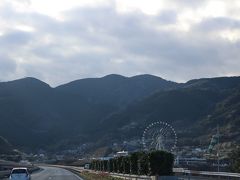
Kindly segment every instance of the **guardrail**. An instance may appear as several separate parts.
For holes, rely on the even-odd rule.
[[[120,178],[131,179],[146,180],[152,180],[152,177],[148,176],[142,176],[134,175],[126,174],[110,173],[111,176]]]
[[[7,171],[0,171],[0,179],[2,179],[8,177],[10,173],[10,170],[5,170]]]
[[[146,180],[171,179],[180,179],[196,179],[196,177],[202,177],[208,179],[240,179],[240,174],[238,173],[220,172],[199,171],[190,170],[182,168],[174,168],[173,171],[175,173],[175,177],[166,177],[148,176],[144,176],[125,174],[113,173],[109,173],[110,175],[114,177],[118,177],[126,179]],[[80,173],[85,170],[87,170],[81,167],[71,166],[53,165],[53,166],[75,171]],[[87,171],[91,171],[93,170],[89,170]]]
[[[198,171],[190,170],[182,168],[174,168],[173,171],[175,174],[179,174],[188,176],[192,177],[190,176],[200,176],[207,177],[218,178],[235,179],[240,179],[240,174],[238,173],[221,172],[217,172],[203,171]]]

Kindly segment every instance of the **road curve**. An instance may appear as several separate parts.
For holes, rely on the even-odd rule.
[[[40,171],[32,174],[31,176],[31,180],[84,180],[73,173],[67,170],[61,168],[53,167],[44,167],[46,166],[40,168],[44,169]]]

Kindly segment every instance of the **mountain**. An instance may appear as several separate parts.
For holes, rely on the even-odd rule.
[[[200,142],[205,144],[209,143],[211,135],[216,134],[216,128],[219,124],[223,142],[229,142],[240,143],[240,77],[229,77],[207,78],[192,80],[181,84],[170,81],[151,75],[142,75],[131,77],[126,77],[112,74],[101,78],[90,78],[77,80],[54,88],[43,82],[34,78],[26,78],[13,81],[0,83],[0,135],[7,139],[13,146],[25,150],[31,150],[46,149],[50,151],[57,151],[61,149],[70,149],[85,143],[91,143],[95,145],[91,148],[98,148],[105,147],[116,142],[122,142],[131,139],[140,139],[144,130],[150,123],[156,121],[164,121],[170,123],[175,129],[179,138],[179,145],[196,145]]]
[[[205,118],[203,119],[199,125],[203,127],[209,132],[218,124],[221,128],[221,132],[223,133],[224,137],[223,137],[225,141],[234,141],[239,144],[240,140],[240,89],[236,89],[226,98],[217,104],[213,112]]]
[[[128,78],[120,75],[111,74],[106,76],[102,78],[91,78],[74,81],[64,85],[62,85],[56,88],[59,91],[73,94],[77,96],[85,97],[88,101],[94,104],[101,104],[106,103],[120,107],[121,106],[125,106],[133,101],[141,99],[155,92],[156,91],[169,89],[177,87],[178,85],[177,83],[165,80],[155,76],[149,75],[141,75]]]
[[[240,86],[239,81],[240,83],[239,77],[235,76],[237,77],[226,77],[208,78],[204,78],[191,80],[184,84],[184,87],[188,88],[203,89],[210,89],[220,91],[227,90],[231,90],[235,88],[240,88]]]
[[[0,136],[0,155],[5,154],[9,155],[10,154],[16,154],[16,152],[14,152],[13,146],[4,138]]]
[[[60,144],[72,141],[73,144],[85,142],[89,135],[88,133],[94,131],[98,123],[115,112],[132,103],[150,95],[154,92],[174,88],[179,85],[173,82],[167,81],[157,77],[149,75],[142,75],[129,78],[118,75],[109,75],[102,78],[94,78],[78,80],[55,88],[50,87],[49,85],[35,78],[26,78],[13,81],[0,83],[0,119],[1,125],[0,130],[1,134],[5,137],[14,145],[18,147],[34,149],[50,147],[51,145]]]
[[[100,134],[105,134],[103,141],[117,141],[140,137],[147,126],[153,122],[158,121],[163,121],[172,124],[177,132],[179,139],[179,145],[187,144],[192,145],[200,142],[205,144],[209,143],[210,136],[214,134],[218,125],[220,126],[222,135],[224,135],[223,140],[227,142],[240,143],[240,121],[239,117],[240,113],[240,77],[224,77],[220,78],[210,78],[206,79],[192,80],[184,84],[177,88],[158,92],[144,99],[136,104],[133,104],[127,108],[112,115],[104,120],[99,126],[99,133],[95,137],[95,141]],[[107,130],[103,127],[108,127],[108,130]],[[113,137],[110,139],[107,137]]]
[[[58,101],[55,97],[53,90],[50,86],[45,83],[34,78],[26,78],[18,80],[0,83],[0,108],[1,130],[1,134],[9,140],[13,144],[19,146],[31,146],[40,145],[44,144],[52,139],[48,134],[54,130],[56,121],[59,121],[59,118],[56,118],[55,110],[58,106]]]

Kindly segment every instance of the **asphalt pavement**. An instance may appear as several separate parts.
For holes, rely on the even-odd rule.
[[[84,180],[73,173],[67,170],[61,168],[53,167],[41,167],[42,170],[39,171],[32,174],[31,176],[31,180]]]

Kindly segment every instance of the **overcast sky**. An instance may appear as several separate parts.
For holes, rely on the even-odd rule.
[[[153,74],[169,80],[183,82],[193,78],[223,76],[240,76],[240,0],[234,0],[0,0],[0,81],[6,81],[28,76],[35,77],[55,86],[77,79],[89,77],[99,77],[109,74],[119,74],[127,76],[132,76],[140,74]]]

